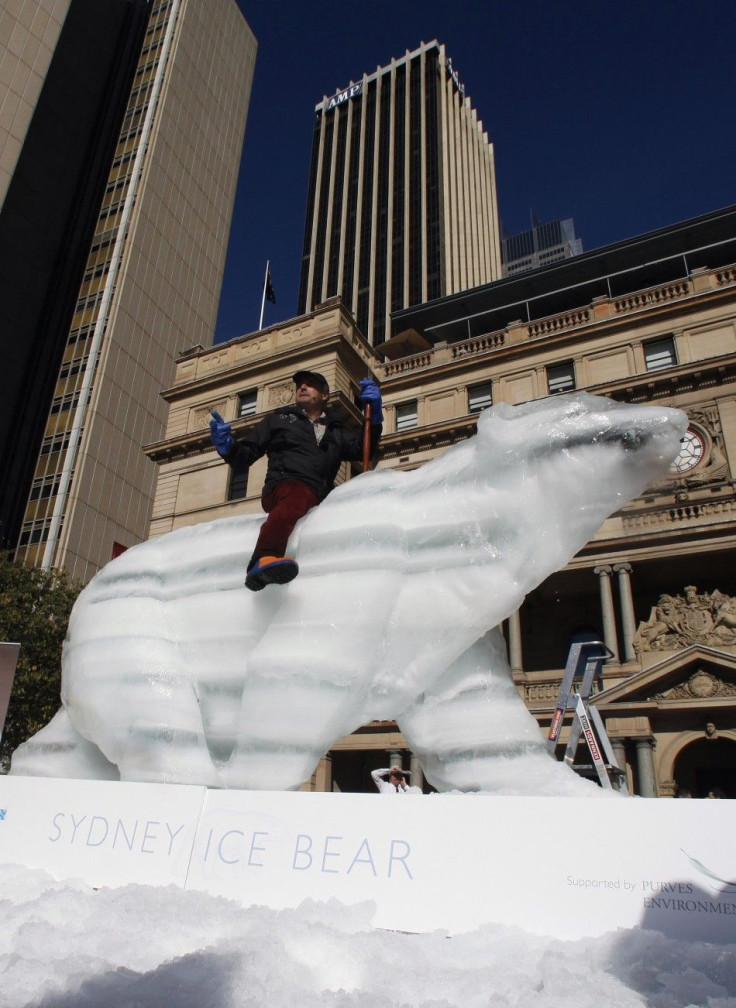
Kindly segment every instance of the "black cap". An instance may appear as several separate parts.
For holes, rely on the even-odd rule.
[[[305,370],[301,370],[294,374],[293,379],[294,383],[298,386],[304,382],[318,389],[324,393],[329,395],[329,386],[327,381],[324,376],[316,372]]]

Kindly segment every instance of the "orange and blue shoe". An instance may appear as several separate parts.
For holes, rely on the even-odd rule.
[[[286,584],[295,578],[299,572],[299,567],[295,560],[290,557],[265,556],[258,559],[247,572],[245,586],[252,591],[260,591],[268,584]]]

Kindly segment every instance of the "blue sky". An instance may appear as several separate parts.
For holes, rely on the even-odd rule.
[[[277,303],[266,305],[265,326],[296,315],[314,107],[319,100],[424,41],[443,41],[495,148],[500,217],[511,233],[528,228],[531,209],[541,221],[572,216],[586,251],[736,203],[736,60],[736,7],[731,0],[526,0],[400,0],[350,4],[323,0],[236,0],[258,40],[258,52],[216,338],[228,340],[258,328],[265,263],[269,259]]]

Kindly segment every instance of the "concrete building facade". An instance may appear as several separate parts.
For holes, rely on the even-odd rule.
[[[369,368],[383,387],[386,423],[378,468],[414,469],[473,432],[478,411],[494,403],[516,403],[578,389],[632,403],[656,402],[683,409],[691,419],[687,439],[669,474],[609,519],[567,566],[536,588],[504,627],[512,673],[521,698],[547,733],[572,636],[593,629],[611,651],[595,699],[631,792],[649,796],[704,795],[716,788],[736,798],[736,326],[736,207],[532,272],[394,315],[393,359],[379,356],[366,342],[345,306],[336,298],[297,318],[209,350],[196,346],[179,359],[174,384],[164,393],[170,407],[166,438],[147,449],[160,469],[151,535],[241,511],[258,511],[263,469],[254,465],[246,485],[238,488],[208,442],[208,411],[213,405],[239,430],[293,395],[291,376],[299,367],[312,367],[327,375],[334,396],[358,423],[357,383]],[[372,791],[369,771],[391,759],[413,760],[394,723],[373,723],[333,745],[307,788]],[[402,335],[410,327],[424,339],[426,350],[401,354]]]
[[[433,40],[373,71],[317,104],[313,142],[298,310],[305,313],[332,296],[340,296],[369,342],[376,346],[386,340],[392,311],[497,279],[501,274],[497,204],[493,149],[444,46]]]
[[[44,214],[17,216],[30,205],[29,191],[50,200],[61,190],[65,212],[51,219],[57,239],[38,264],[45,301],[37,319],[28,324],[23,309],[5,309],[7,330],[16,336],[13,409],[2,416],[4,458],[16,476],[4,515],[4,537],[25,562],[64,568],[85,581],[118,551],[146,538],[157,471],[140,449],[165,428],[165,409],[159,390],[170,382],[177,353],[193,342],[212,343],[255,59],[256,42],[234,1],[144,0],[22,0],[14,9],[6,50],[15,56],[9,119],[1,122],[5,197],[0,217],[11,240],[2,246],[8,258],[38,241],[45,225]],[[60,169],[70,157],[72,167],[64,176]],[[78,69],[97,65],[96,76]],[[17,431],[27,434],[18,446]]]

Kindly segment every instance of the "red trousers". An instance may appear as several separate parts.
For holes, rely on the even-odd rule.
[[[288,539],[297,521],[320,502],[315,493],[304,483],[296,479],[288,479],[278,483],[270,492],[262,496],[262,506],[269,516],[261,526],[255,549],[247,567],[248,571],[262,556],[271,556],[282,557],[285,552]]]

